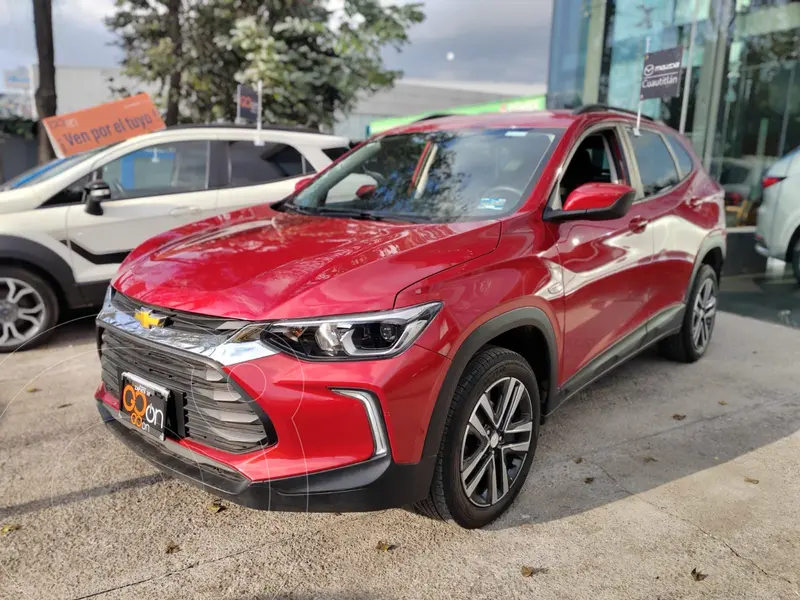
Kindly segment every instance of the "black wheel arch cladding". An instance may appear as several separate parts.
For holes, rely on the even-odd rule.
[[[437,455],[449,407],[457,386],[469,361],[478,353],[480,349],[502,334],[521,327],[535,327],[544,339],[548,348],[542,350],[548,353],[549,374],[535,373],[537,380],[548,379],[547,403],[557,396],[557,385],[558,354],[554,329],[552,324],[544,311],[535,307],[526,307],[512,310],[487,321],[469,335],[456,352],[440,390],[430,418],[423,449],[423,458]],[[542,412],[547,412],[544,406]]]

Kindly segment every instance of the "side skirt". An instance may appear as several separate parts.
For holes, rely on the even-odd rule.
[[[664,338],[678,332],[682,325],[685,309],[685,304],[679,304],[667,308],[617,342],[610,348],[596,357],[571,378],[557,391],[556,396],[549,404],[550,409],[546,416],[550,416],[560,406],[567,400],[584,389],[592,383],[618,366],[642,352]]]

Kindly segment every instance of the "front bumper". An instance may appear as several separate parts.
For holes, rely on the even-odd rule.
[[[164,472],[189,482],[212,494],[253,509],[302,512],[352,512],[372,511],[406,506],[424,498],[428,493],[436,457],[431,457],[415,464],[396,464],[388,454],[356,464],[308,474],[263,481],[250,480],[239,472],[199,454],[193,455],[178,443],[151,441],[134,428],[117,419],[106,404],[98,400],[98,410],[107,428],[137,454]]]

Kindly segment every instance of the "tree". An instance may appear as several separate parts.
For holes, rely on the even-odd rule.
[[[166,122],[170,124],[170,99],[176,96],[181,119],[203,122],[221,119],[232,121],[235,115],[235,92],[237,81],[252,84],[262,80],[265,92],[264,112],[267,121],[319,126],[332,124],[335,112],[350,109],[361,94],[374,92],[392,85],[400,73],[384,68],[380,50],[388,46],[400,49],[408,42],[407,29],[424,18],[418,4],[384,6],[380,0],[345,0],[341,11],[330,11],[326,0],[182,0],[174,12],[168,9],[173,0],[116,0],[117,11],[107,25],[120,36],[118,43],[125,55],[123,63],[125,75],[159,85],[158,101],[168,109]],[[179,31],[168,29],[177,22]]]
[[[41,120],[56,114],[57,106],[57,101],[55,85],[55,66],[52,21],[52,0],[33,0],[34,24],[38,58],[39,82],[35,94],[38,116],[40,120],[38,130],[39,143],[38,152],[39,163],[47,162],[55,156],[53,150]]]

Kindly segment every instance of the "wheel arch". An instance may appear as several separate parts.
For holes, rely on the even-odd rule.
[[[688,303],[692,288],[693,283],[701,267],[706,264],[712,267],[716,273],[718,282],[721,281],[723,267],[726,255],[726,250],[724,237],[720,235],[713,235],[704,239],[697,254],[691,276],[688,282],[684,301]]]
[[[549,404],[556,398],[557,388],[558,356],[555,330],[546,313],[539,308],[527,307],[514,309],[491,319],[477,327],[464,341],[456,352],[440,389],[430,418],[423,448],[422,460],[438,454],[449,408],[457,386],[469,361],[485,346],[492,345],[508,348],[522,355],[537,375],[542,397],[542,414],[547,414]],[[541,388],[544,380],[548,383],[546,389]],[[548,371],[544,374],[540,372],[543,368]]]
[[[74,279],[73,272],[66,260],[54,251],[31,240],[16,236],[0,235],[0,265],[19,267],[30,271],[50,283],[62,307],[80,306],[84,302]]]

